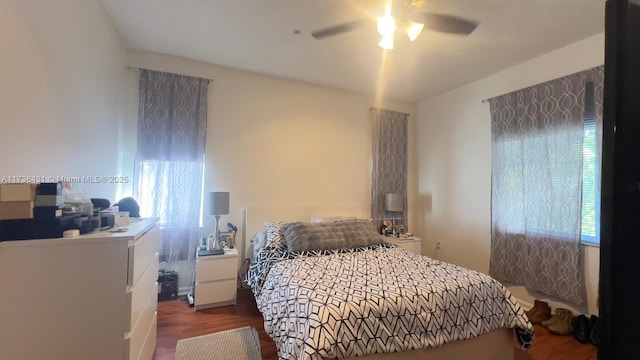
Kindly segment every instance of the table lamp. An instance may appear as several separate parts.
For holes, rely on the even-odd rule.
[[[385,196],[385,210],[388,212],[402,212],[404,209],[404,199],[402,194],[394,193],[387,193]],[[396,232],[396,228],[395,221],[396,217],[394,216],[392,219],[392,226],[393,232]]]
[[[219,236],[219,224],[220,216],[223,215],[229,214],[229,192],[211,192],[211,208],[210,212],[215,218],[215,230],[214,232],[215,236],[216,241]]]

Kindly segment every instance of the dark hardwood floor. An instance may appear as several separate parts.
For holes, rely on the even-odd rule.
[[[258,330],[259,334],[263,359],[278,359],[275,343],[264,331],[262,315],[257,308],[253,295],[249,289],[238,289],[237,305],[195,311],[193,307],[189,307],[187,302],[178,300],[158,302],[157,344],[154,360],[173,360],[177,341],[183,339],[246,326],[251,326]]]
[[[550,332],[545,328],[539,325],[534,325],[535,329],[535,336],[532,348],[528,353],[516,348],[516,353],[515,360],[597,360],[597,348],[591,344],[581,344],[571,335],[564,336],[556,335]]]
[[[157,345],[154,360],[173,360],[177,341],[179,340],[245,326],[252,326],[258,330],[260,338],[262,355],[265,360],[277,359],[277,351],[274,343],[264,331],[262,317],[256,306],[254,297],[249,290],[239,288],[237,305],[197,311],[197,312],[184,301],[179,300],[159,302],[158,307],[158,318]],[[597,360],[597,349],[592,344],[580,344],[571,336],[559,336],[552,334],[544,328],[536,325],[536,337],[531,351],[527,353],[519,349],[514,339],[514,360]]]

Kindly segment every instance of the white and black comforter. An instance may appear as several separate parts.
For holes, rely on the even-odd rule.
[[[264,317],[266,331],[276,342],[280,359],[344,358],[379,353],[397,352],[434,347],[453,341],[475,337],[499,328],[514,328],[523,347],[529,349],[533,335],[533,328],[519,305],[506,288],[489,276],[457,266],[408,252],[394,245],[384,244],[360,248],[312,252],[290,253],[283,247],[269,246],[262,250],[249,274],[248,281],[256,296],[257,304]]]

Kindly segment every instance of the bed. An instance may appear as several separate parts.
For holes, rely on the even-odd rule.
[[[362,211],[356,207],[317,208],[247,208],[245,215],[245,252],[249,258],[255,257],[247,278],[265,322],[265,330],[275,341],[280,359],[318,359],[358,357],[364,359],[513,359],[513,329],[522,347],[528,350],[533,336],[533,329],[520,306],[503,286],[488,276],[450,264],[408,252],[394,245],[359,234],[366,232],[366,220],[352,219],[321,224],[308,224],[311,217],[345,217],[362,218]],[[348,238],[368,238],[353,246],[306,249],[291,239],[303,239],[303,245],[316,230],[338,229],[333,233],[341,233],[347,223],[357,234]],[[254,235],[266,228],[269,241],[258,253],[252,248]]]

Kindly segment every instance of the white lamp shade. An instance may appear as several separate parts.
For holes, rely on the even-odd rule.
[[[387,211],[400,212],[404,210],[404,199],[402,195],[403,194],[393,193],[389,193],[385,195],[385,210]]]
[[[407,30],[407,34],[409,38],[412,42],[420,35],[424,28],[424,24],[411,21],[408,22]]]
[[[211,215],[224,215],[229,214],[229,192],[211,192]]]
[[[388,50],[392,50],[394,42],[393,37],[388,36],[384,36],[378,44],[378,46],[384,49]]]

